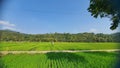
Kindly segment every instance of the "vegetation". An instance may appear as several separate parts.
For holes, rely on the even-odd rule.
[[[95,50],[114,49],[118,49],[120,43],[116,43],[120,41],[119,36],[120,38],[120,33],[110,34],[106,34],[98,33],[100,34],[88,33],[81,33],[75,34],[63,33],[59,33],[41,34],[26,34],[8,30],[0,30],[1,37],[0,38],[1,41],[0,46],[0,51],[34,51],[53,50],[91,50],[95,49]],[[117,53],[115,53],[109,52],[111,53],[99,52],[82,53],[76,52],[78,53],[67,53],[61,52],[57,53],[53,52],[49,52],[45,54],[15,54],[1,55],[0,53],[0,68],[115,68],[115,60],[117,60],[117,56],[116,58]],[[54,41],[54,45],[53,43]]]
[[[92,49],[97,50],[104,49],[102,50],[107,49],[120,49],[118,48],[120,43],[84,43],[70,42],[55,42],[53,46],[50,42],[1,42],[0,44],[0,48],[1,52],[3,50],[9,51],[13,50],[24,51],[32,51],[36,50],[34,51],[41,50],[94,50]]]
[[[0,30],[0,41],[2,41],[0,44],[0,51],[25,51],[50,50],[91,50],[96,49],[94,50],[101,49],[99,50],[106,49],[118,49],[120,40],[120,33],[109,34],[97,33],[99,34],[91,33],[79,33],[75,34],[65,33],[56,33],[38,34],[27,34],[13,31],[7,30]],[[110,52],[85,52],[81,53],[77,52],[76,53],[54,52],[49,52],[45,54],[10,54],[4,55],[0,54],[0,68],[115,68],[115,65],[117,58],[118,53]],[[113,22],[111,25],[110,29],[113,30],[117,28],[119,23],[120,23],[120,9],[119,5],[120,1],[118,0],[90,0],[90,6],[88,9],[88,11],[92,13],[90,14],[96,18],[100,16],[101,18],[105,17],[109,17],[112,21]],[[54,45],[53,43],[54,41]]]
[[[100,34],[88,33],[79,33],[75,34],[65,33],[51,33],[47,34],[49,33],[45,34],[26,34],[12,31],[8,30],[0,30],[0,36],[1,34],[0,40],[3,41],[23,41],[38,42],[52,42],[50,41],[59,42],[120,42],[120,38],[119,40],[120,36],[120,33],[109,34],[105,34],[99,33]]]
[[[112,30],[116,29],[117,28],[119,23],[120,23],[120,8],[119,3],[120,5],[120,0],[90,0],[90,5],[88,9],[89,12],[91,12],[91,15],[95,17],[96,19],[99,15],[101,18],[106,17],[107,17],[111,19],[113,23],[110,25],[113,25],[109,28]]]
[[[55,53],[39,54],[33,54],[35,55],[29,54],[17,54],[15,55],[11,54],[4,56],[0,58],[0,61],[2,61],[2,63],[1,67],[4,68],[116,68],[114,67],[115,65],[116,55],[118,54],[114,53],[110,53],[100,52],[96,53],[98,52],[95,52],[91,53]]]

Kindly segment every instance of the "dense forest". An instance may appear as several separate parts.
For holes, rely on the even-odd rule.
[[[54,33],[39,34],[27,34],[13,31],[7,30],[0,30],[0,40],[3,41],[24,41],[39,42],[52,42],[50,41],[59,42],[120,42],[120,33],[107,34],[99,33],[98,34],[92,33],[86,33],[88,32],[82,33],[73,34],[67,33],[56,33],[58,32]]]

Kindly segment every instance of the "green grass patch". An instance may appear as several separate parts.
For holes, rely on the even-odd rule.
[[[99,52],[82,53],[65,53],[59,52],[61,53],[56,53],[52,52],[54,53],[38,54],[15,54],[17,55],[10,54],[3,56],[0,58],[1,63],[1,67],[0,68],[116,68],[114,67],[117,59],[116,57],[117,53],[113,53]]]
[[[96,50],[104,49],[102,50],[107,49],[120,49],[118,47],[120,47],[119,44],[120,46],[120,43],[82,43],[70,42],[72,43],[64,42],[55,42],[53,46],[51,43],[52,42],[1,42],[0,44],[0,48],[1,52],[3,50],[11,51],[12,49],[12,51],[16,50],[21,51],[35,51],[33,50],[37,51],[38,49],[38,51],[45,50],[89,50],[98,49]]]

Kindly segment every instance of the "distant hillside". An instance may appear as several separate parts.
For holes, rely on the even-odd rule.
[[[96,34],[92,33],[79,33],[75,34],[65,33],[54,33],[40,34],[27,34],[13,31],[7,30],[0,30],[0,37],[1,35],[0,40],[3,41],[27,41],[42,42],[48,42],[52,41],[59,42],[120,42],[120,33],[108,34],[104,34],[100,33]]]

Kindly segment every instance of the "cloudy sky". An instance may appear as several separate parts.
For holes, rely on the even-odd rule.
[[[9,0],[4,3],[4,6],[2,10],[2,16],[0,19],[0,29],[8,29],[25,33],[30,33],[34,34],[41,33],[52,33],[57,32],[62,33],[66,32],[73,33],[90,32],[99,33],[112,33],[117,31],[113,31],[109,29],[111,21],[107,18],[102,18],[104,19],[98,18],[96,19],[92,17],[90,13],[87,10],[87,9],[89,6],[89,0]]]

